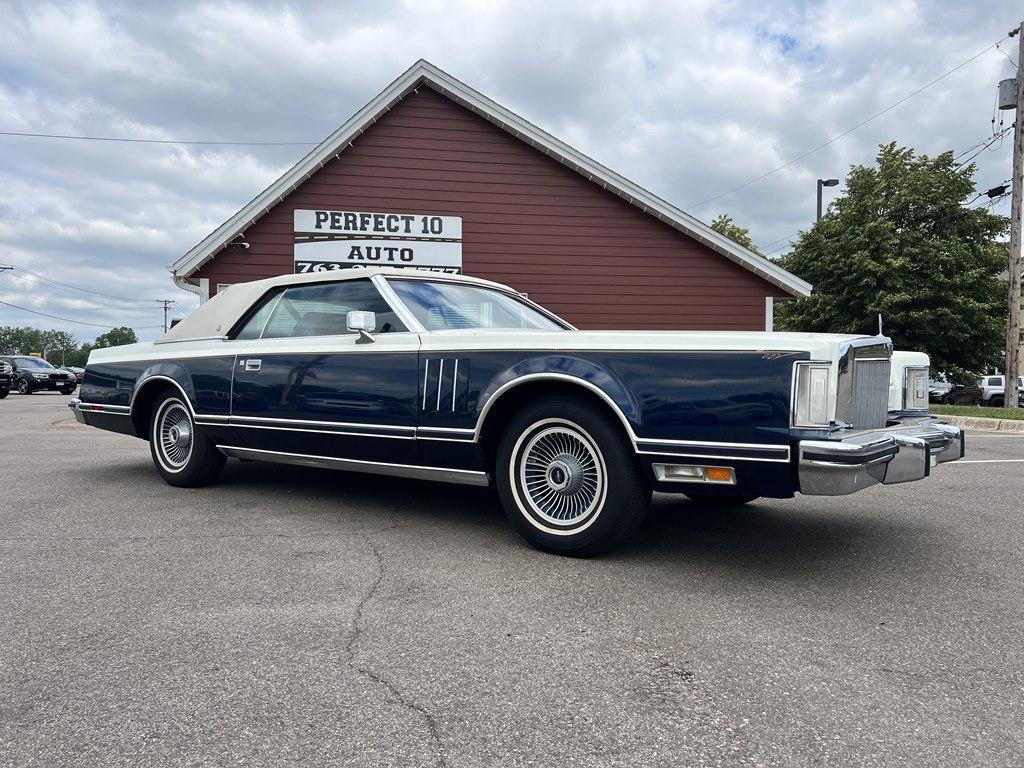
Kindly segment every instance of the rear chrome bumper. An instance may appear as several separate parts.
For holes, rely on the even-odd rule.
[[[962,458],[966,452],[963,429],[940,423],[933,417],[924,417],[879,430],[846,433],[836,440],[803,440],[798,443],[799,492],[809,495],[843,495],[853,493],[876,484],[892,484],[916,481],[928,476],[934,466]]]
[[[81,423],[86,424],[85,418],[81,408],[80,409],[81,401],[79,398],[73,398],[68,402],[68,406],[73,412],[76,420]]]

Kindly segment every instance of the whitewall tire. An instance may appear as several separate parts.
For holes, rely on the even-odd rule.
[[[157,398],[151,418],[149,435],[152,458],[155,466],[165,481],[172,485],[182,487],[195,487],[208,484],[218,477],[224,466],[226,459],[204,433],[196,427],[189,405],[179,392],[169,389]]]
[[[598,407],[578,398],[560,397],[542,400],[519,411],[510,421],[499,444],[495,470],[498,489],[507,515],[520,534],[535,546],[546,551],[575,556],[593,556],[609,550],[631,537],[646,516],[651,494],[626,437],[619,426]]]

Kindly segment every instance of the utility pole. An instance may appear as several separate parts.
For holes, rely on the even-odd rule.
[[[170,305],[176,303],[172,300],[163,299],[165,300],[158,300],[163,306],[163,323],[164,333],[166,333],[168,329],[168,310]]]
[[[1024,196],[1024,76],[1021,69],[1024,64],[1024,20],[1009,36],[1017,35],[1019,44],[1018,65],[1016,76],[1016,104],[1014,128],[1010,241],[1009,246],[1009,262],[1008,319],[1005,360],[1004,407],[1018,408],[1017,382],[1020,371],[1021,323],[1021,276],[1024,265],[1022,258],[1022,200]]]

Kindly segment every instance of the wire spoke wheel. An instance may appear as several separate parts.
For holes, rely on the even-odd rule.
[[[530,436],[518,453],[518,470],[520,486],[532,511],[543,520],[558,527],[574,527],[586,520],[599,508],[605,495],[606,473],[603,457],[594,441],[584,432],[568,422],[558,422],[539,430]]]
[[[177,471],[186,466],[192,453],[194,433],[191,420],[185,407],[179,400],[171,399],[165,402],[157,420],[157,440],[156,447],[162,461],[170,471]]]

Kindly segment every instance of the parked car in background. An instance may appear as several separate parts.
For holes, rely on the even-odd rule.
[[[954,384],[941,379],[930,379],[928,383],[928,389],[929,401],[933,403],[942,403],[945,396],[954,388]]]
[[[195,487],[215,481],[229,457],[497,487],[508,518],[522,536],[539,548],[568,555],[596,555],[628,539],[646,515],[652,490],[685,495],[705,505],[739,505],[760,497],[850,494],[871,486],[919,481],[965,453],[962,429],[940,423],[927,412],[927,356],[912,357],[925,379],[908,374],[905,415],[888,413],[892,343],[884,336],[746,332],[581,331],[504,285],[469,277],[397,269],[365,268],[281,276],[234,286],[204,304],[155,342],[92,350],[79,397],[69,403],[79,422],[148,440],[156,471],[172,486]]]
[[[13,367],[4,360],[0,360],[0,399],[6,398],[13,386]]]
[[[997,407],[1003,406],[1005,401],[1005,377],[1002,373],[982,377],[978,380],[977,384],[981,391],[981,396],[980,400],[982,405]],[[1019,399],[1024,398],[1024,376],[1018,376],[1017,393]]]
[[[78,383],[80,384],[84,377],[85,369],[80,367],[72,366],[66,366],[65,370],[72,372],[75,376]]]
[[[938,403],[952,405],[968,405],[975,406],[980,404],[982,393],[982,389],[973,383],[952,383],[950,388],[941,398]]]
[[[14,388],[21,394],[29,394],[42,390],[58,391],[64,394],[71,394],[78,386],[77,379],[73,373],[64,369],[56,368],[44,359],[30,356],[4,356],[0,359],[13,367]]]

